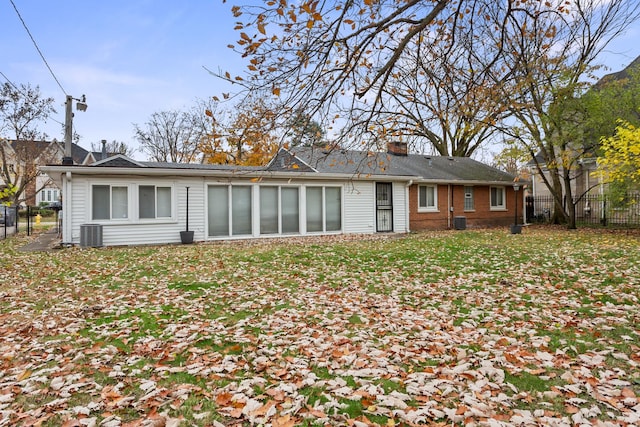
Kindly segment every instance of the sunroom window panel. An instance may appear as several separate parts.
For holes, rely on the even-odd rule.
[[[341,230],[341,189],[336,187],[327,187],[325,189],[326,231],[337,231]]]
[[[106,220],[110,219],[110,186],[106,185],[94,185],[92,193],[92,216],[93,220]]]
[[[172,216],[171,195],[171,187],[157,187],[157,218],[168,218]]]
[[[307,232],[319,232],[323,231],[323,203],[322,201],[323,191],[322,187],[308,187],[306,190],[306,205],[307,227]]]
[[[281,190],[281,201],[282,223],[282,233],[299,233],[299,199],[298,188],[291,188],[283,187]]]
[[[228,186],[210,186],[208,189],[208,236],[229,236],[229,214],[228,191]]]
[[[156,217],[155,208],[155,186],[139,186],[139,214],[140,218],[145,219],[154,218]]]
[[[115,187],[115,186],[111,188],[112,202],[112,219],[124,219],[128,218],[128,187]]]
[[[260,189],[260,234],[277,234],[279,229],[278,224],[278,187],[272,186],[262,186]]]
[[[251,187],[245,186],[234,186],[232,189],[232,235],[246,235],[252,233],[251,218]]]

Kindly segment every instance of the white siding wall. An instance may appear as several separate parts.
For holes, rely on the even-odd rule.
[[[393,218],[394,232],[399,233],[408,232],[407,215],[408,204],[407,197],[406,183],[402,182],[397,182],[393,184]]]
[[[80,243],[81,224],[103,224],[103,242],[104,246],[140,244],[180,243],[180,231],[185,230],[186,222],[186,186],[189,186],[189,228],[194,231],[194,240],[204,240],[204,196],[202,179],[169,179],[155,178],[144,181],[129,179],[90,179],[75,176],[73,180],[73,191],[74,195],[72,208],[73,218],[72,242],[76,245]],[[141,222],[133,218],[121,222],[113,221],[96,221],[91,219],[91,185],[119,185],[134,184],[143,184],[161,186],[172,186],[174,193],[172,210],[175,216],[171,219]],[[129,190],[129,212],[137,212],[138,202],[132,185]]]
[[[72,243],[76,244],[80,242],[80,225],[88,222],[90,206],[90,196],[88,192],[88,183],[86,179],[79,179],[74,176],[70,183],[69,181],[66,187],[71,187],[71,191],[73,195],[71,202],[71,242],[64,242],[67,243]],[[69,214],[63,210],[62,213],[67,220],[65,224],[69,224],[68,219],[65,215]],[[63,198],[67,196],[64,193]]]
[[[342,186],[342,233],[375,233],[375,183],[371,181],[298,181],[284,180],[262,181],[257,183],[246,180],[238,180],[203,178],[124,177],[120,178],[107,178],[89,177],[74,175],[72,183],[72,243],[79,244],[81,224],[103,224],[103,244],[107,246],[141,244],[180,243],[180,231],[185,230],[186,208],[186,186],[189,186],[189,229],[194,231],[194,241],[202,241],[210,239],[207,234],[207,189],[209,185],[219,185],[240,184],[253,186],[254,237],[259,237],[259,207],[258,189],[260,185],[298,186],[302,190],[306,185],[321,186]],[[96,221],[91,218],[91,185],[129,185],[129,218],[120,222],[114,220],[106,221]],[[142,221],[137,219],[138,202],[137,197],[137,185],[171,186],[173,190],[173,218],[165,220]],[[407,231],[406,216],[406,193],[405,182],[394,183],[393,193],[394,203],[394,231],[403,232]],[[300,217],[301,233],[304,234],[306,229],[306,211],[304,191],[300,191]]]
[[[345,183],[344,191],[344,205],[343,229],[345,233],[376,233],[375,218],[375,183],[370,181],[352,181]]]

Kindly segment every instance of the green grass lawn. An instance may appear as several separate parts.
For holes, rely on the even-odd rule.
[[[141,425],[142,420],[154,420],[160,425],[258,425],[273,426],[378,425],[385,426],[490,424],[571,425],[600,421],[614,425],[640,424],[640,235],[596,230],[571,231],[533,227],[516,236],[503,230],[422,233],[405,236],[344,236],[229,242],[196,245],[94,249],[73,248],[44,253],[23,253],[16,250],[28,240],[23,236],[0,242],[0,425]]]

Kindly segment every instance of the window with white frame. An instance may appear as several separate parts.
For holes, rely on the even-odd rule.
[[[260,186],[260,234],[292,234],[300,232],[300,222],[299,220],[300,210],[299,206],[300,202],[299,187]]]
[[[279,200],[279,186],[261,186],[259,191],[260,205],[260,234],[278,234],[280,229]]]
[[[325,231],[339,231],[342,229],[341,216],[342,203],[341,188],[339,187],[325,187]]]
[[[231,213],[232,235],[248,235],[252,234],[252,202],[251,198],[252,194],[252,188],[249,186],[231,186]]]
[[[299,222],[299,189],[290,187],[281,187],[281,201],[282,229],[282,233],[300,233]]]
[[[307,232],[340,231],[342,226],[341,221],[341,206],[342,204],[340,187],[320,187],[311,186],[306,188],[306,220]]]
[[[506,209],[505,196],[505,187],[490,187],[490,209]]]
[[[139,218],[144,219],[169,218],[172,216],[172,187],[147,185],[139,185],[138,190]]]
[[[38,202],[51,203],[59,200],[59,190],[57,189],[53,189],[50,188],[46,189],[42,189],[38,194],[37,198]]]
[[[208,235],[212,237],[252,235],[252,186],[238,186],[214,185],[208,187]]]
[[[212,237],[219,236],[229,236],[229,186],[208,186],[208,235]]]
[[[464,210],[467,211],[472,211],[475,209],[474,204],[474,187],[472,186],[465,186],[464,189]]]
[[[92,185],[92,220],[107,220],[128,219],[128,187],[115,185]]]
[[[437,211],[437,185],[418,185],[418,211]]]

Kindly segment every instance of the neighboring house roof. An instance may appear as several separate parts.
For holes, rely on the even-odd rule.
[[[526,164],[527,167],[532,168],[536,166],[536,164],[541,164],[542,169],[546,169],[546,163],[544,157],[540,151],[535,156],[535,157],[528,161]],[[577,164],[582,165],[587,165],[593,168],[598,167],[598,162],[596,157],[591,156],[589,157],[586,156],[578,159]]]
[[[92,163],[100,160],[104,160],[103,153],[100,151],[90,151],[89,154],[91,161],[86,163]],[[110,157],[109,156],[108,154],[106,158]]]
[[[626,80],[630,78],[633,72],[637,72],[640,71],[640,56],[638,56],[626,67],[622,70],[604,75],[594,84],[592,86],[590,90],[601,90],[614,83]],[[537,162],[544,168],[546,162],[540,150],[532,159],[527,162],[526,166],[531,167],[535,166]],[[587,152],[592,156],[584,158],[583,163],[594,163],[597,156],[593,155],[595,147],[591,147]],[[623,87],[627,87],[626,83]]]
[[[629,65],[622,70],[608,74],[599,79],[593,86],[596,89],[600,89],[611,83],[627,79],[632,76],[631,75],[632,70],[636,69],[640,69],[640,56],[636,57]]]
[[[105,159],[96,162],[89,166],[96,167],[116,167],[169,169],[192,170],[209,170],[232,171],[265,171],[265,166],[247,166],[225,165],[211,164],[189,163],[156,162],[136,161],[121,154],[117,154]]]
[[[72,145],[71,156],[74,162],[79,164],[83,162],[86,158],[89,153],[89,151],[74,143],[72,143]],[[64,150],[64,145],[63,148]]]
[[[540,151],[534,156],[534,157],[526,163],[526,166],[531,167],[536,166],[534,165],[539,164],[542,166],[546,164],[544,157]]]
[[[32,152],[36,157],[38,156],[48,148],[50,147],[51,142],[47,141],[23,140],[10,140],[10,146],[16,151],[26,145],[29,145]]]
[[[57,150],[59,150],[62,154],[64,151],[64,147],[62,143],[56,140],[50,141],[19,140],[11,140],[9,143],[13,150],[16,151],[26,144],[30,144],[29,148],[37,159],[44,151],[52,147],[52,144],[55,144]],[[72,157],[75,163],[81,164],[85,159],[89,153],[89,152],[80,146],[72,142]]]

